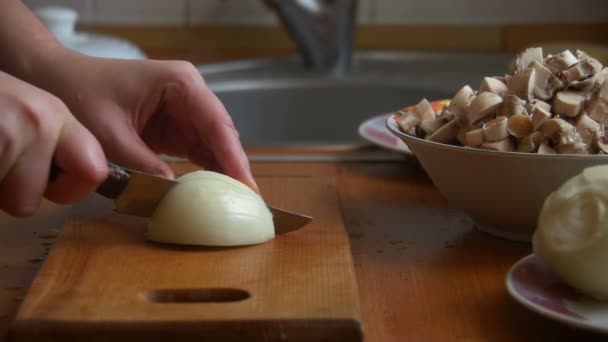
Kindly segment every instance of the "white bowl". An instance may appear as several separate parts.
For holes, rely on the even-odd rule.
[[[465,212],[476,222],[479,229],[494,235],[513,240],[529,241],[536,227],[538,215],[546,197],[565,181],[581,172],[584,168],[595,165],[608,163],[608,155],[543,155],[513,152],[497,152],[432,142],[405,134],[399,128],[394,115],[387,119],[387,128],[406,143],[417,158],[435,185],[451,206],[461,209]]]

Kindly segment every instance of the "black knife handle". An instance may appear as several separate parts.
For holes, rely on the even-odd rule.
[[[102,182],[96,190],[97,193],[107,198],[114,199],[120,195],[127,185],[130,179],[131,175],[128,170],[115,164],[108,162],[108,170],[109,168],[108,176],[104,182]],[[59,166],[54,162],[52,162],[50,169],[49,181],[52,182],[63,172]]]
[[[114,199],[118,197],[126,187],[130,179],[131,175],[129,171],[122,167],[112,163],[108,162],[108,170],[109,168],[108,176],[105,181],[101,183],[99,187],[96,190],[97,193],[107,198]]]

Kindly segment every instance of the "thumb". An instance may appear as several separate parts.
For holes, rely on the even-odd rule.
[[[175,178],[174,174],[170,167],[158,157],[158,155],[151,150],[140,137],[131,125],[123,125],[119,124],[111,128],[112,135],[106,137],[103,143],[108,159],[117,164],[134,170],[151,174],[165,178],[171,179]]]

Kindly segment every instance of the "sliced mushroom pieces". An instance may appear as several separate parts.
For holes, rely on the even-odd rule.
[[[411,135],[416,135],[416,128],[421,122],[421,120],[414,114],[410,112],[408,112],[403,114],[396,120],[399,126],[404,133]]]
[[[582,140],[579,134],[574,130],[568,134],[566,133],[559,132],[557,133],[552,137],[550,141],[552,145],[555,149],[555,146],[562,144],[570,144],[582,142]]]
[[[599,77],[596,77],[600,74],[596,74],[595,76],[579,81],[573,81],[568,84],[568,89],[574,91],[586,94],[591,94],[596,92],[600,87],[602,83]]]
[[[540,124],[540,128],[539,126],[538,129],[546,138],[553,139],[559,133],[566,136],[572,136],[574,132],[574,126],[562,119],[556,118],[552,118],[554,119],[549,119]]]
[[[507,128],[509,133],[516,138],[521,139],[531,134],[533,130],[533,126],[532,121],[529,115],[516,114],[518,115],[511,116],[508,120]]]
[[[578,59],[568,50],[566,50],[554,56],[549,56],[545,59],[545,63],[544,63],[551,72],[556,75],[567,69],[578,62]]]
[[[514,150],[514,146],[512,141],[511,138],[507,138],[502,140],[493,142],[485,142],[479,147],[483,149],[494,151],[509,152]]]
[[[525,104],[525,106],[528,111],[529,112],[533,112],[536,107],[538,107],[548,112],[552,111],[551,110],[551,105],[548,103],[541,100],[534,100]]]
[[[600,123],[604,124],[608,124],[608,102],[605,101],[598,97],[594,97],[588,104],[586,107],[586,111],[591,118]]]
[[[480,146],[484,143],[484,139],[483,128],[479,128],[472,130],[465,133],[464,144],[465,146],[476,147]]]
[[[550,112],[545,110],[541,107],[540,106],[538,107],[534,107],[531,118],[532,123],[532,127],[534,131],[538,130],[541,125],[547,120],[551,118],[551,114]]]
[[[601,125],[597,122],[584,113],[577,117],[575,124],[575,127],[581,138],[584,143],[589,145],[592,144],[594,137],[601,135]]]
[[[531,62],[543,63],[543,52],[542,48],[538,47],[530,48],[523,51],[518,57],[516,63],[516,71],[520,71],[530,67]]]
[[[600,88],[598,90],[595,95],[596,97],[605,102],[608,102],[608,82],[604,82]]]
[[[415,113],[418,118],[422,121],[430,120],[435,118],[436,117],[435,112],[432,107],[432,106],[427,99],[422,99],[412,110],[412,112]]]
[[[506,84],[499,80],[495,78],[489,77],[485,77],[482,82],[479,88],[479,92],[489,92],[494,93],[499,95],[503,95],[507,90],[507,88]]]
[[[456,119],[461,123],[466,123],[467,119],[467,113],[469,106],[473,100],[475,96],[475,92],[470,86],[466,85],[458,91],[448,106],[448,110],[455,115]]]
[[[503,98],[503,103],[500,108],[498,114],[502,116],[510,117],[514,115],[526,114],[528,113],[526,109],[522,100],[516,96],[512,94],[504,94],[502,98]]]
[[[585,104],[586,98],[585,96],[579,93],[570,91],[562,91],[557,93],[553,102],[554,114],[567,117],[576,117],[582,110]]]
[[[602,65],[597,59],[593,58],[583,51],[579,50],[576,51],[578,60],[582,63],[588,64],[587,65],[587,66],[591,71],[591,75],[594,75],[601,71],[603,67]]]
[[[482,128],[483,132],[483,137],[485,141],[492,142],[503,140],[509,137],[508,124],[508,119],[503,116],[499,116],[485,123]]]
[[[546,139],[542,133],[538,132],[532,132],[531,134],[521,140],[518,147],[518,152],[530,153],[534,153],[538,151],[539,147],[542,143],[546,141]]]
[[[565,82],[569,83],[582,80],[592,75],[593,69],[588,63],[580,62],[575,64],[566,70],[562,72],[562,76]]]
[[[605,143],[601,137],[595,137],[594,142],[595,147],[603,154],[608,154],[608,144]]]
[[[529,68],[516,72],[511,81],[509,87],[509,93],[513,94],[524,100],[528,101],[532,101],[536,82],[536,72],[534,68]]]
[[[427,140],[440,143],[451,144],[455,142],[459,131],[459,127],[455,118],[438,129],[433,133],[426,137]]]
[[[567,50],[555,55],[550,55],[543,59],[542,48],[531,48],[519,54],[514,75],[484,77],[477,91],[466,85],[458,91],[448,105],[437,111],[425,98],[396,119],[402,132],[436,142],[499,151],[513,151],[544,154],[573,154],[608,153],[608,70],[598,61],[582,51],[576,51],[576,56]]]
[[[499,95],[489,92],[483,92],[476,96],[469,106],[468,111],[468,122],[472,124],[476,124],[497,110],[501,105],[503,101]]]
[[[424,133],[425,135],[432,134],[446,123],[449,121],[447,117],[439,117],[437,118],[425,120],[420,122],[419,127]]]
[[[567,143],[563,144],[560,144],[555,146],[554,150],[559,154],[588,154],[587,147],[588,146],[583,143]]]
[[[538,154],[556,154],[556,152],[553,148],[549,146],[549,144],[545,142],[546,143],[541,143],[538,149]]]
[[[535,61],[531,62],[531,66],[535,71],[535,80],[533,93],[536,98],[543,100],[547,100],[551,99],[556,91],[564,87],[564,83],[547,68],[543,65]]]

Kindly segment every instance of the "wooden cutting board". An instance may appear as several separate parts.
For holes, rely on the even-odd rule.
[[[348,238],[343,224],[334,178],[284,177],[258,178],[263,195],[269,204],[312,215],[314,219],[308,226],[264,244],[246,247],[218,248],[180,246],[152,243],[145,240],[145,221],[114,214],[106,201],[96,198],[88,202],[88,210],[65,224],[62,233],[33,283],[12,326],[10,336],[14,341],[137,341],[165,341],[171,338],[182,341],[361,341],[362,335],[356,280]]]

